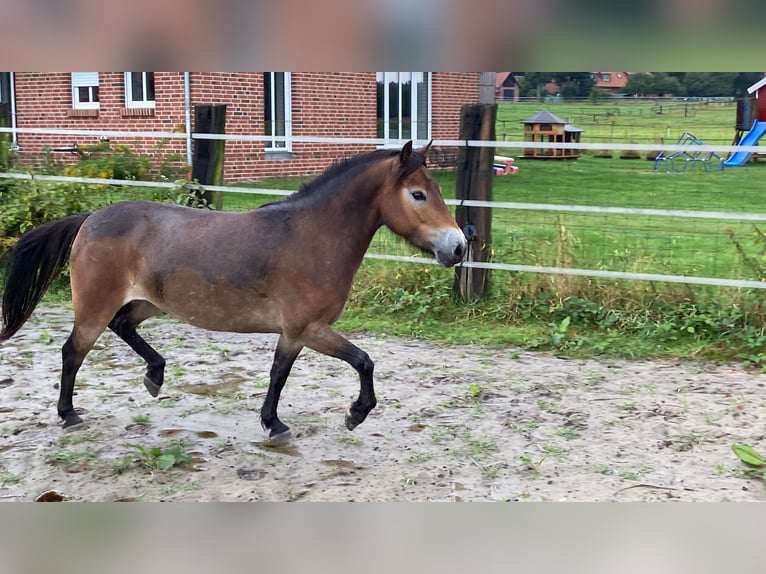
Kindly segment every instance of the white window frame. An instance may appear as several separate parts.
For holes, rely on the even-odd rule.
[[[376,72],[376,83],[383,79],[383,138],[385,142],[382,147],[391,147],[398,146],[401,140],[408,139],[418,142],[429,142],[432,138],[432,73],[426,72]],[[421,83],[415,81],[415,74],[423,74],[426,78],[426,83],[428,91],[426,109],[426,138],[417,137],[421,122],[417,112],[418,96],[417,86]],[[402,105],[402,74],[410,74],[411,80],[410,108],[411,126],[409,137],[403,136],[402,128],[403,124]],[[393,79],[398,85],[398,99],[400,103],[398,113],[398,131],[396,141],[390,135],[390,119],[388,111],[390,104],[390,94],[389,85]]]
[[[284,74],[284,116],[285,131],[284,136],[274,136],[264,141],[265,152],[292,152],[292,130],[291,91],[291,72],[265,72],[271,75],[271,80],[270,84],[271,88],[270,99],[272,106],[272,110],[264,110],[264,115],[268,114],[272,125],[271,134],[275,133],[275,126],[278,119],[276,116],[276,109],[273,105],[276,99],[275,82],[275,75],[280,73]],[[276,140],[276,137],[285,137],[284,142]]]
[[[99,109],[100,105],[97,94],[97,90],[99,86],[99,72],[71,72],[72,109]],[[80,88],[88,88],[89,95],[91,101],[80,101]],[[96,101],[93,101],[95,97]]]
[[[155,108],[156,100],[148,100],[147,87],[148,84],[146,76],[147,72],[125,72],[124,75],[125,99],[125,104],[126,108]],[[141,99],[136,99],[133,93],[132,82],[132,74],[139,73],[143,75],[142,81],[143,91],[141,95]]]

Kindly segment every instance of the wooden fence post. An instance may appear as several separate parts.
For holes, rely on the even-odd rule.
[[[223,185],[223,175],[225,140],[195,139],[193,147],[192,164],[192,181],[198,181],[202,186],[209,185]],[[225,134],[226,104],[200,104],[194,106],[194,133]],[[223,192],[212,192],[205,190],[202,195],[208,206],[214,205],[216,210],[223,210]]]
[[[9,150],[10,134],[3,132],[0,135],[0,169],[8,169],[9,165]],[[0,127],[7,127],[8,121],[7,119],[10,114],[10,104],[8,103],[0,102]]]
[[[492,201],[493,170],[495,147],[461,147],[458,152],[456,180],[456,200],[466,200]],[[473,207],[458,205],[456,209],[456,219],[469,240],[468,251],[465,262],[487,262],[491,257],[491,207]],[[494,141],[497,104],[468,104],[461,108],[460,139]],[[455,273],[454,292],[464,301],[469,301],[479,298],[484,294],[488,280],[488,269],[457,267]]]

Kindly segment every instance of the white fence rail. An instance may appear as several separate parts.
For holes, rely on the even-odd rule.
[[[553,204],[446,200],[448,205],[513,210],[548,211],[567,213],[587,213],[638,216],[686,218],[739,221],[766,221],[766,214],[686,210],[673,210]],[[513,272],[524,272],[604,278],[718,286],[740,288],[766,289],[766,282],[723,278],[631,272],[534,265],[511,264],[499,262],[485,263],[462,263],[466,267],[472,267]],[[454,147],[494,147],[500,149],[516,149],[527,148],[658,151],[747,152],[752,153],[764,150],[760,146],[708,145],[576,143],[558,143],[517,141],[433,140],[433,146]],[[0,132],[82,136],[97,138],[102,137],[137,138],[187,138],[186,134],[175,132],[54,129],[43,128],[0,128]],[[27,173],[0,172],[0,178],[140,187],[175,188],[177,183],[43,175],[35,175]],[[388,146],[401,145],[405,142],[377,138],[333,138],[292,136],[290,141],[297,142]],[[294,191],[262,188],[226,186],[204,186],[206,190],[243,194],[270,195],[289,195]],[[243,134],[206,134],[192,133],[192,139],[216,139],[230,141],[272,141],[286,138]],[[422,264],[435,264],[432,259],[371,252],[365,256],[371,259],[401,261]]]

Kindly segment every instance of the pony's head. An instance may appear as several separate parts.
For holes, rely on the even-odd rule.
[[[434,256],[439,263],[445,266],[455,265],[462,260],[466,252],[467,242],[464,234],[453,217],[444,201],[440,188],[427,169],[425,160],[430,144],[419,150],[413,150],[412,142],[408,141],[399,153],[392,158],[390,180],[392,184],[388,186],[380,204],[381,215],[384,224],[397,234],[403,237],[416,247]]]

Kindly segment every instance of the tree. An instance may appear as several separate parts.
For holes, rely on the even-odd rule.
[[[629,79],[622,91],[626,94],[642,96],[654,93],[654,87],[651,75],[647,73],[638,73],[630,75]]]
[[[541,92],[540,95],[544,96],[546,94],[542,94],[542,86],[551,81],[552,75],[550,72],[526,72],[519,84],[520,93],[526,97],[537,97],[539,88]]]
[[[733,85],[734,91],[733,95],[736,97],[747,97],[747,88],[761,80],[764,76],[762,72],[740,72],[735,79]]]
[[[554,81],[560,86],[563,99],[582,98],[590,96],[591,88],[596,85],[591,72],[554,72],[552,76]]]

